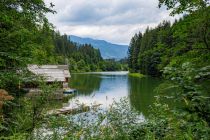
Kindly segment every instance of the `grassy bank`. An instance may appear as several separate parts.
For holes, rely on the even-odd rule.
[[[146,76],[140,73],[129,73],[128,76],[140,78],[142,78]]]

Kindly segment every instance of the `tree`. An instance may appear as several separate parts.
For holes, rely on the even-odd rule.
[[[207,8],[208,7],[210,3],[209,0],[159,0],[159,6],[160,8],[163,4],[164,5],[166,6],[168,10],[172,10],[171,15],[179,14],[181,13],[188,12],[186,13],[191,13],[198,10]]]
[[[51,8],[46,7],[46,6],[42,0],[21,1],[3,0],[0,4],[0,10],[1,8],[0,17],[0,61],[2,62],[0,65],[0,69],[3,68],[12,68],[22,66],[26,64],[26,63],[30,61],[30,57],[32,53],[34,48],[36,48],[38,44],[39,45],[36,41],[37,34],[40,34],[39,29],[48,24],[47,19],[46,21],[45,14],[49,12],[55,13],[54,12]]]
[[[133,72],[133,62],[132,64],[133,59],[134,45],[134,38],[132,38],[130,42],[130,44],[128,50],[128,66],[131,72]]]
[[[141,32],[138,32],[140,33],[134,35],[134,36],[131,40],[130,45],[128,51],[128,64],[131,71],[132,72],[137,72],[138,70],[138,56],[140,51],[142,36],[143,36]]]
[[[21,92],[23,93],[19,86],[30,76],[25,74],[25,69],[27,64],[36,62],[37,63],[47,62],[49,63],[54,61],[53,56],[53,49],[54,47],[51,40],[51,35],[52,27],[49,23],[45,17],[46,13],[55,13],[51,8],[46,6],[43,0],[1,0],[0,5],[0,61],[0,89],[5,89],[8,93],[7,99],[11,95],[14,97],[13,104],[3,108],[3,112],[7,119],[2,122],[6,126],[1,126],[0,135],[4,134],[9,135],[13,130],[7,128],[12,126],[15,122],[12,121],[16,120],[11,118],[19,116],[10,113],[16,108],[21,106],[18,100]],[[37,57],[41,54],[42,57]],[[5,96],[5,91],[2,95]]]

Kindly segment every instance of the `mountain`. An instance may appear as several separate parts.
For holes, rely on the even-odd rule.
[[[84,38],[72,35],[70,35],[69,38],[70,41],[75,42],[79,44],[90,44],[95,48],[100,50],[101,54],[104,59],[109,59],[113,58],[115,59],[119,59],[127,57],[128,46],[126,45],[121,45],[115,44],[102,40],[98,40],[90,38]]]

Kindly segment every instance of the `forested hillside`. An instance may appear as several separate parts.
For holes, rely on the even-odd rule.
[[[100,70],[99,65],[99,63],[103,61],[99,50],[95,49],[90,45],[89,44],[79,45],[73,42],[69,41],[67,35],[62,35],[64,36],[59,35],[59,33],[55,33],[54,37],[53,37],[55,48],[55,50],[56,54],[60,56],[60,61],[59,63],[67,64],[70,66],[70,70],[74,72],[83,72],[94,71],[98,71]]]
[[[95,49],[91,44],[79,44],[75,42],[73,42],[69,40],[67,35],[63,35],[62,37],[59,33],[54,33],[53,39],[55,48],[55,52],[59,59],[58,58],[59,62],[57,63],[69,64],[70,68],[70,71],[75,72],[81,72],[100,71],[110,71],[123,70],[127,70],[127,64],[125,63],[121,63],[121,61],[109,60],[104,60],[102,57],[99,49]]]
[[[136,34],[131,40],[128,54],[129,54],[129,67],[131,72],[139,72],[143,74],[155,76],[162,76],[163,70],[166,66],[179,67],[185,62],[190,62],[198,68],[210,64],[210,54],[209,56],[210,48],[210,9],[209,7],[204,10],[197,11],[192,13],[193,14],[183,16],[183,18],[177,20],[172,24],[168,21],[164,21],[154,28],[147,28],[144,34],[140,33]]]
[[[184,13],[184,15],[181,19],[177,20],[173,23],[166,21],[164,21],[154,28],[147,28],[144,34],[141,33],[135,34],[131,40],[128,55],[128,64],[130,72],[143,74],[163,78],[169,81],[167,81],[157,87],[157,92],[162,94],[162,96],[157,97],[157,100],[152,109],[154,114],[152,115],[148,124],[150,124],[143,129],[148,132],[144,138],[148,138],[149,135],[151,139],[172,139],[175,137],[178,139],[209,139],[210,129],[209,125],[210,125],[210,72],[210,11],[209,2],[202,0],[188,1],[180,0],[176,1],[168,0],[159,0],[159,6],[165,5],[172,11],[170,15]],[[177,102],[182,106],[180,107],[174,106],[170,108],[168,104],[162,103],[167,99],[171,102]]]
[[[40,1],[25,2],[19,1],[3,1],[0,5],[1,10],[0,15],[0,68],[2,77],[0,82],[3,82],[5,77],[5,73],[9,72],[15,74],[16,70],[26,67],[27,64],[70,64],[70,70],[77,72],[94,71],[109,70],[107,63],[103,60],[99,51],[95,49],[90,45],[87,44],[79,46],[72,42],[69,42],[66,35],[61,35],[57,32],[55,32],[52,24],[50,24],[45,16],[46,13],[56,13],[50,8],[45,7],[44,2]],[[122,66],[113,68],[115,70],[120,70]],[[23,7],[20,10],[19,7]]]
[[[70,35],[69,37],[69,41],[70,40],[77,43],[82,44],[90,44],[95,48],[100,50],[101,54],[104,59],[123,59],[127,57],[128,46],[126,45],[120,45],[111,43],[104,40],[98,40],[90,38],[84,38],[72,35]]]

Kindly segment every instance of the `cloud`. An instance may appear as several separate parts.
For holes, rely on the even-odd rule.
[[[135,33],[140,31],[143,32],[144,30],[148,25],[148,24],[141,25],[139,24],[134,25],[132,24],[128,25],[129,24],[125,25],[100,25],[102,26],[88,25],[90,26],[84,25],[66,26],[64,26],[60,27],[60,30],[65,32],[66,34],[70,34],[77,35],[83,37],[89,37],[97,39],[104,39],[109,41],[112,42],[120,44],[128,44],[131,38]],[[154,27],[156,25],[154,24],[150,24],[150,27]]]
[[[169,12],[164,9],[160,9],[156,6],[158,6],[158,0],[110,0],[102,0],[104,1],[98,0],[45,0],[46,4],[48,4],[51,2],[55,4],[55,10],[57,11],[57,15],[46,15],[49,19],[57,28],[59,30],[63,33],[81,36],[84,37],[92,37],[98,39],[104,39],[110,41],[114,43],[125,44],[129,44],[130,39],[136,32],[145,30],[148,25],[153,27],[163,20],[172,20],[175,18],[169,17]]]

